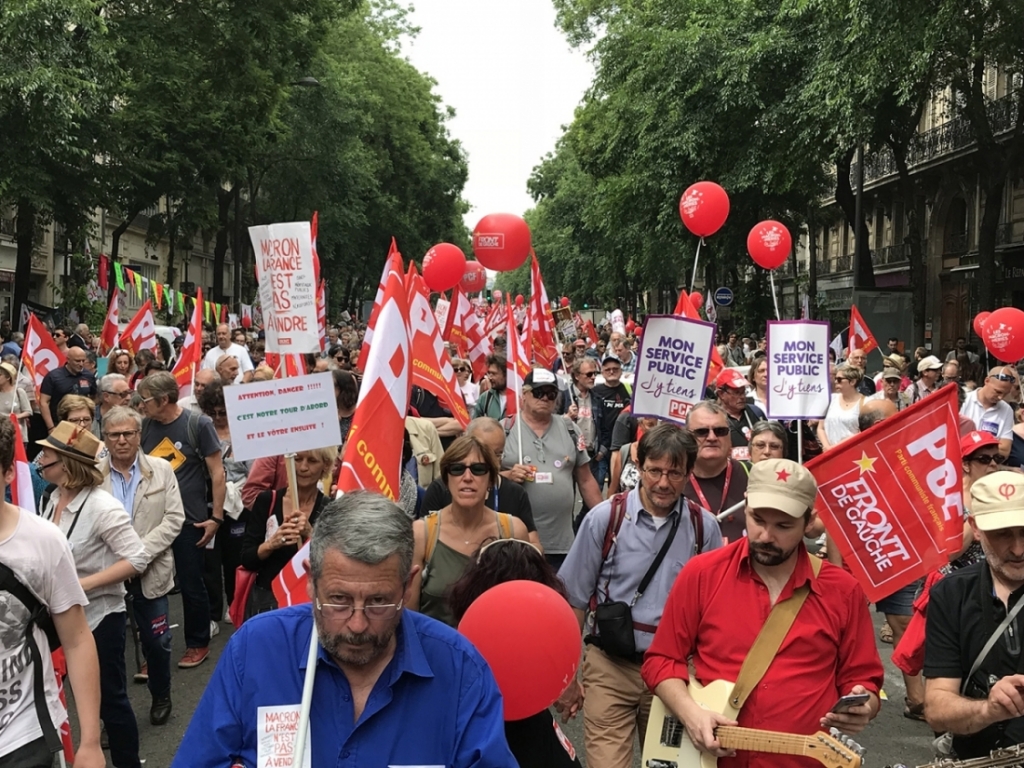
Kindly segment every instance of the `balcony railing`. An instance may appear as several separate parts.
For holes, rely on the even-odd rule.
[[[967,233],[956,233],[947,235],[944,240],[944,254],[965,254],[968,250],[968,237]]]
[[[970,122],[966,117],[957,116],[942,125],[914,136],[909,145],[907,155],[907,166],[912,168],[937,157],[971,147],[975,142],[975,136]],[[1013,93],[988,103],[988,116],[994,136],[1013,129],[1016,112],[1016,98]],[[874,180],[896,174],[898,171],[889,146],[885,146],[865,157],[864,181]],[[856,179],[856,163],[851,168],[851,179]]]
[[[818,275],[839,274],[852,271],[853,266],[853,254],[849,253],[824,259],[817,260],[817,271]]]
[[[0,234],[12,238],[16,237],[16,219],[12,217],[13,218],[0,217]]]

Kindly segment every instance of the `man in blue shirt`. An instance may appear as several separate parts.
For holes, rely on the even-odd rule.
[[[245,623],[230,640],[194,715],[171,768],[223,768],[233,762],[251,768],[274,763],[276,757],[291,759],[311,635],[315,627],[319,639],[309,732],[310,749],[301,766],[384,768],[391,766],[444,766],[448,768],[517,768],[504,736],[502,699],[489,668],[467,639],[441,623],[405,608],[414,574],[412,524],[402,509],[378,494],[354,490],[326,507],[314,525],[306,569],[312,606],[300,605],[256,616]]]

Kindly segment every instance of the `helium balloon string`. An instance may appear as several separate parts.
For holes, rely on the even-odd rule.
[[[777,298],[776,289],[774,278],[774,269],[769,272],[774,307],[777,320],[781,320]]]
[[[694,288],[697,272],[699,260],[699,256],[701,247],[704,243],[704,239],[702,236],[698,243],[693,271],[689,292],[692,293]]]

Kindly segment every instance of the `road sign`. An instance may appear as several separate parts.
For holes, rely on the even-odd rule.
[[[729,288],[724,286],[717,289],[714,295],[715,303],[720,306],[730,306],[734,300],[734,292]]]

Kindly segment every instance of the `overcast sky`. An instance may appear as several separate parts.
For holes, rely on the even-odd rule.
[[[533,168],[553,149],[563,126],[571,122],[573,114],[593,76],[593,69],[582,52],[572,49],[554,24],[555,12],[550,0],[416,0],[412,21],[421,28],[418,38],[402,47],[412,64],[437,80],[437,91],[446,105],[456,109],[456,117],[448,124],[452,136],[461,141],[469,160],[469,179],[463,194],[473,208],[465,219],[470,230],[482,216],[494,212],[521,213],[533,205],[525,185]]]

